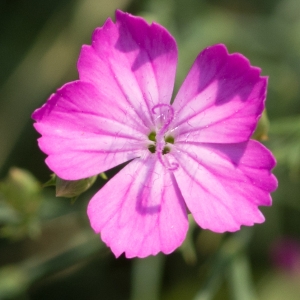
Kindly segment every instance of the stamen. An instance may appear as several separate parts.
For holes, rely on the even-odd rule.
[[[175,139],[174,138],[173,136],[169,136],[165,137],[165,142],[167,143],[174,144]]]
[[[150,140],[154,142],[156,142],[156,132],[151,132],[148,136],[149,140]]]
[[[155,153],[156,152],[156,148],[155,145],[151,144],[148,146],[148,150],[152,153]]]
[[[170,148],[165,146],[163,149],[162,155],[163,154],[164,155],[170,152],[171,149]]]

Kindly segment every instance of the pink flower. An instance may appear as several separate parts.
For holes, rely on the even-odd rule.
[[[117,10],[115,24],[109,18],[102,28],[97,28],[93,34],[91,46],[83,46],[78,60],[79,80],[66,84],[48,99],[47,103],[33,113],[34,126],[42,136],[39,140],[39,147],[48,155],[46,162],[50,169],[63,179],[76,180],[93,176],[125,162],[130,162],[100,190],[90,201],[87,211],[91,225],[117,257],[124,252],[129,257],[154,255],[161,251],[166,254],[175,250],[184,240],[188,227],[188,211],[192,214],[199,226],[216,232],[235,231],[242,225],[250,226],[265,221],[258,205],[271,205],[270,192],[276,190],[277,182],[271,171],[275,164],[272,154],[260,143],[250,140],[264,107],[266,94],[267,78],[260,76],[260,69],[249,65],[249,61],[240,54],[228,54],[225,45],[215,45],[207,48],[199,54],[175,98],[174,103],[170,104],[173,90],[177,60],[177,48],[175,40],[162,26],[154,23],[149,25],[141,18]]]
[[[291,275],[300,275],[300,243],[298,239],[286,236],[282,237],[276,239],[271,246],[271,257],[275,266],[279,269]]]

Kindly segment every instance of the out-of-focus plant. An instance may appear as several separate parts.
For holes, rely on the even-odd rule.
[[[278,166],[285,166],[289,168],[291,178],[295,180],[299,179],[300,173],[300,117],[298,116],[289,117],[280,119],[273,122],[270,131],[271,136],[270,145],[277,159]]]
[[[37,236],[40,230],[38,212],[42,200],[41,185],[29,171],[17,168],[11,168],[7,177],[0,184],[0,232],[1,236],[16,239],[26,236],[34,237]]]

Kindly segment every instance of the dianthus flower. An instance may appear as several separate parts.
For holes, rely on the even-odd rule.
[[[240,54],[228,54],[226,47],[220,44],[206,48],[197,57],[171,105],[177,62],[177,47],[174,39],[165,28],[153,22],[150,26],[141,18],[117,10],[115,23],[110,19],[94,31],[91,46],[83,45],[78,62],[79,80],[66,84],[48,99],[47,103],[33,113],[34,126],[42,136],[39,140],[39,148],[48,155],[46,162],[50,169],[63,179],[76,180],[93,176],[125,162],[130,162],[102,188],[89,202],[87,213],[92,227],[118,258],[124,251],[127,257],[144,257],[162,252],[168,254],[181,245],[188,229],[188,212],[192,214],[199,226],[216,232],[235,231],[242,225],[248,226],[265,221],[258,205],[271,205],[270,192],[277,188],[277,180],[270,172],[276,163],[272,155],[261,143],[250,139],[264,108],[266,94],[267,78],[260,76],[260,69],[250,65],[248,60]]]

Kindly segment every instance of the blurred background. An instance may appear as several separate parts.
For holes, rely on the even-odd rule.
[[[262,300],[300,299],[300,17],[300,0],[294,0],[56,0],[0,0],[0,282],[0,299],[86,299],[175,300],[180,299],[207,300],[211,299]],[[177,40],[179,51],[179,61],[176,84],[177,90],[196,56],[206,46],[221,42],[226,44],[230,52],[240,52],[250,59],[252,65],[261,67],[263,75],[269,75],[267,113],[263,117],[255,137],[263,141],[274,153],[278,162],[275,172],[279,180],[279,188],[273,195],[273,207],[261,208],[267,220],[264,224],[246,228],[235,234],[217,234],[199,229],[191,220],[191,229],[183,246],[171,255],[127,260],[122,256],[117,260],[90,229],[86,214],[86,206],[89,199],[105,182],[104,176],[98,178],[92,188],[78,197],[75,203],[72,199],[55,197],[55,188],[42,188],[42,184],[48,181],[51,173],[44,163],[45,155],[38,149],[36,140],[39,136],[32,127],[31,112],[45,102],[49,95],[66,82],[77,79],[76,61],[82,44],[90,44],[92,33],[95,27],[101,26],[107,17],[113,17],[116,8],[156,21],[166,27]],[[109,179],[117,171],[113,170],[106,174]]]

